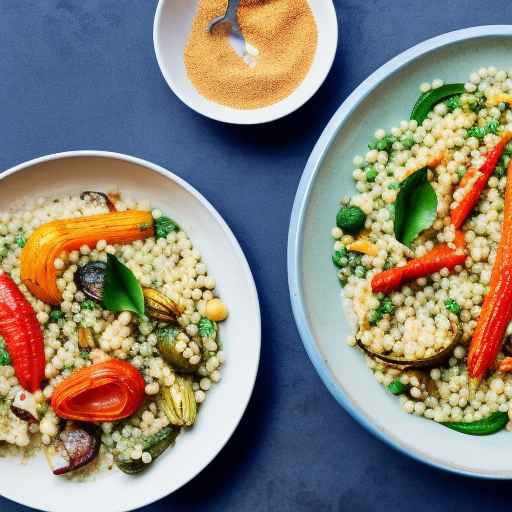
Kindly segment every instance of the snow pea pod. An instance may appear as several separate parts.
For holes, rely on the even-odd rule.
[[[428,114],[434,107],[438,103],[451,96],[461,94],[465,92],[464,83],[457,83],[455,84],[447,84],[435,89],[433,89],[421,95],[413,107],[410,118],[416,121],[420,125],[427,118]]]
[[[493,434],[503,429],[508,421],[508,413],[496,411],[486,418],[472,422],[442,422],[443,425],[458,432],[470,435],[476,435],[480,436]]]

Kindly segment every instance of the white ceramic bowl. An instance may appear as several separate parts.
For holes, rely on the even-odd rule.
[[[290,225],[288,251],[288,275],[294,314],[302,339],[310,357],[326,386],[342,406],[367,429],[392,446],[421,461],[457,473],[485,478],[512,479],[512,464],[510,456],[512,434],[505,431],[483,438],[477,438],[452,431],[428,420],[404,413],[397,400],[378,383],[365,364],[361,353],[345,345],[346,336],[354,331],[343,316],[339,285],[331,262],[332,240],[330,235],[341,196],[355,193],[352,175],[354,154],[365,152],[375,130],[381,127],[388,129],[409,117],[411,107],[419,95],[418,84],[440,77],[446,82],[464,82],[471,72],[485,66],[510,69],[512,46],[512,26],[489,26],[471,28],[442,35],[413,47],[385,64],[360,85],[345,101],[329,123],[313,151],[301,180],[295,201]]]
[[[332,0],[308,0],[314,13],[319,31],[318,47],[310,70],[302,83],[291,95],[277,103],[267,107],[249,110],[240,110],[221,105],[208,100],[199,94],[188,79],[184,63],[183,54],[197,6],[199,0],[159,0],[154,22],[154,46],[159,67],[170,88],[184,103],[197,112],[215,120],[236,124],[257,124],[269,122],[285,116],[299,108],[313,96],[325,79],[332,65],[337,48],[338,36],[338,28],[336,14]]]
[[[193,243],[200,251],[211,273],[217,280],[220,294],[230,309],[229,319],[222,325],[221,332],[226,358],[222,381],[210,391],[193,428],[179,436],[176,443],[143,474],[132,478],[116,470],[106,474],[100,473],[93,482],[75,483],[51,474],[42,454],[25,464],[10,458],[0,458],[0,494],[18,503],[51,512],[91,512],[124,512],[146,505],[176,490],[198,474],[217,454],[229,439],[242,416],[250,398],[258,369],[260,350],[260,316],[258,298],[252,275],[241,248],[227,225],[208,201],[183,180],[163,168],[142,160],[120,154],[92,151],[80,151],[46,156],[14,167],[0,176],[0,202],[2,209],[24,196],[44,196],[87,190],[107,190],[113,187],[132,196],[148,200],[177,221],[189,234]]]

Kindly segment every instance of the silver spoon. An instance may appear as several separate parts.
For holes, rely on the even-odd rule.
[[[215,27],[222,23],[229,22],[231,26],[231,33],[242,38],[243,39],[237,17],[237,11],[241,0],[228,0],[228,5],[225,14],[221,16],[215,18],[210,21],[207,28],[208,32],[212,32]]]

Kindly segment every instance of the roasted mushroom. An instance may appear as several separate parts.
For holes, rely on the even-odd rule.
[[[47,449],[47,453],[48,461],[52,470],[55,475],[61,475],[80,468],[86,465],[96,458],[99,452],[100,446],[100,429],[96,426],[89,424],[82,423],[68,422],[65,428],[59,435],[54,444]]]
[[[90,262],[83,266],[78,268],[75,274],[75,282],[77,286],[85,295],[94,300],[101,301],[103,296],[103,286],[107,264],[101,261],[93,261],[95,262]]]
[[[38,420],[37,404],[33,394],[21,388],[16,394],[12,403],[11,408],[12,413],[20,419],[27,422],[32,423],[37,422]]]
[[[397,368],[402,370],[414,368],[425,368],[438,366],[446,362],[451,356],[455,347],[458,343],[460,339],[461,333],[460,324],[456,321],[451,321],[451,331],[453,338],[450,344],[435,355],[422,359],[412,360],[380,354],[371,351],[368,347],[364,346],[360,340],[357,341],[358,346],[367,354],[377,361],[389,366]]]

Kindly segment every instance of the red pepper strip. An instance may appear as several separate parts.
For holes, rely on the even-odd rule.
[[[137,369],[129,363],[118,359],[110,359],[110,360],[87,367],[77,371],[57,385],[53,393],[51,405],[57,415],[62,418],[79,421],[90,422],[108,422],[120,420],[134,414],[141,406],[144,400],[145,384],[143,377]]]
[[[471,382],[471,386],[473,390],[485,373],[494,363],[501,348],[508,324],[512,319],[512,264],[502,267],[500,278],[496,286],[490,290],[485,299],[482,309],[470,346],[468,357],[468,371]]]
[[[451,212],[451,217],[452,223],[456,229],[460,229],[473,208],[477,204],[481,194],[494,171],[508,143],[512,138],[512,132],[505,132],[495,147],[489,152],[483,165],[477,170],[480,174],[473,186],[467,193],[457,206]],[[468,178],[465,183],[470,179]]]
[[[464,264],[466,256],[461,249],[464,247],[464,236],[462,232],[456,230],[455,235],[455,242],[456,249],[452,249],[446,244],[441,244],[433,248],[430,252],[423,256],[412,260],[402,267],[397,267],[387,270],[375,275],[371,282],[372,290],[376,293],[381,292],[387,294],[398,288],[406,282],[415,280],[421,277],[425,277],[439,271],[443,268],[453,269],[455,266]]]
[[[512,357],[507,357],[501,361],[498,367],[498,371],[503,372],[512,372]]]
[[[34,392],[40,389],[41,382],[44,376],[45,362],[43,333],[35,312],[31,305],[8,274],[0,270],[0,335],[4,338],[9,355],[12,361],[16,376],[22,387],[30,392]]]

